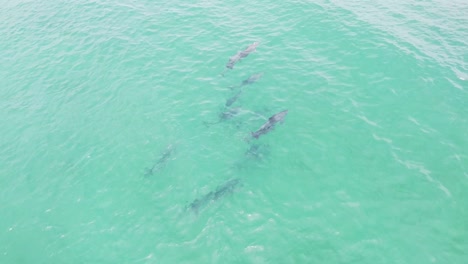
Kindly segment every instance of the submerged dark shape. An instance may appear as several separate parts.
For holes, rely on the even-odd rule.
[[[269,153],[269,145],[261,144],[251,144],[249,148],[245,153],[246,156],[251,158],[260,159],[265,158],[263,157]]]
[[[233,56],[229,58],[229,60],[226,65],[226,67],[227,69],[221,74],[224,75],[224,72],[229,69],[233,69],[236,63],[241,60],[241,59],[246,57],[251,53],[256,50],[256,48],[259,44],[259,42],[254,42],[254,43],[250,45],[244,50],[239,52]]]
[[[243,80],[241,84],[236,86],[231,86],[230,88],[232,89],[239,88],[243,86],[252,84],[259,80],[263,75],[263,73],[257,73],[248,77],[247,79]]]
[[[251,84],[255,82],[260,79],[263,75],[263,73],[257,73],[252,75],[248,78],[242,82],[242,85],[246,85]]]
[[[257,139],[262,135],[266,134],[272,130],[278,122],[282,122],[284,119],[288,112],[288,110],[284,110],[284,111],[278,113],[270,117],[267,122],[263,125],[256,131],[251,133],[252,137],[256,138]]]
[[[222,122],[230,119],[234,117],[239,113],[241,109],[239,108],[230,108],[220,113],[218,121],[214,122],[207,122],[205,121],[203,122],[207,127],[211,125],[218,124]]]
[[[260,141],[255,141],[256,143],[250,143],[248,149],[244,152],[244,156],[232,164],[232,168],[236,170],[245,170],[246,172],[251,171],[252,168],[258,166],[259,162],[263,162],[269,156],[270,152],[270,145],[262,143],[258,143]]]
[[[148,168],[145,174],[145,176],[148,176],[153,174],[157,171],[164,167],[170,157],[174,151],[175,150],[175,146],[173,144],[169,144],[161,155],[161,156],[154,164],[151,168]]]
[[[241,94],[242,90],[240,91],[233,96],[227,100],[225,106],[228,107],[232,105],[236,100],[237,102],[237,100]]]
[[[232,179],[217,187],[215,191],[212,191],[200,198],[193,201],[187,208],[191,209],[192,210],[197,214],[199,210],[210,202],[215,201],[227,195],[232,193],[240,184],[240,179],[236,178]]]

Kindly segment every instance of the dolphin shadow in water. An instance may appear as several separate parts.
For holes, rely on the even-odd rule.
[[[189,209],[197,214],[198,214],[199,210],[204,207],[210,202],[218,200],[223,197],[233,193],[235,189],[241,186],[241,182],[239,178],[236,178],[229,180],[224,183],[216,188],[215,191],[212,191],[200,198],[196,199],[185,208]]]
[[[175,149],[175,145],[173,144],[169,144],[161,155],[159,159],[155,162],[151,168],[147,168],[145,173],[145,177],[148,177],[158,171],[164,167],[171,156],[174,153]]]
[[[230,69],[232,70],[237,62],[238,62],[243,58],[247,57],[248,55],[256,50],[256,48],[259,44],[259,42],[254,42],[254,43],[250,45],[244,50],[239,52],[233,56],[229,58],[229,60],[226,65],[226,68],[221,74],[223,77],[226,72],[226,71]]]

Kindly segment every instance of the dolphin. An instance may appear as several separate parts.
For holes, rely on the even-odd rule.
[[[246,79],[242,81],[242,83],[236,86],[231,86],[230,88],[231,90],[237,88],[241,88],[243,86],[252,84],[259,80],[263,75],[262,71],[261,73],[259,73],[253,74]]]
[[[241,112],[241,108],[229,108],[229,109],[224,111],[219,114],[219,118],[218,121],[214,122],[208,122],[204,121],[203,123],[208,127],[210,125],[217,124],[230,119],[234,117],[240,113]]]
[[[226,68],[231,69],[233,69],[236,63],[242,59],[241,55],[240,57],[240,52],[234,55],[235,56],[230,57],[228,63],[226,64]]]
[[[229,180],[222,185],[218,186],[214,193],[214,200],[217,200],[225,195],[233,193],[233,192],[238,185],[240,185],[240,179],[238,178],[233,179]]]
[[[250,53],[254,52],[259,44],[259,42],[254,42],[254,43],[248,46],[244,51],[240,52],[239,56],[242,58],[243,58],[247,57]]]
[[[147,176],[151,175],[162,168],[166,163],[174,151],[175,150],[175,146],[173,144],[169,144],[166,148],[166,150],[162,153],[160,157],[154,164],[151,168],[148,168],[145,174],[145,176]]]
[[[237,178],[229,180],[221,185],[218,186],[215,191],[212,191],[202,197],[195,200],[186,207],[186,208],[190,209],[196,213],[198,213],[199,210],[210,202],[215,201],[229,194],[233,193],[234,190],[238,187],[239,187],[241,182],[239,178]]]
[[[240,51],[231,57],[230,57],[228,62],[227,62],[225,71],[224,71],[220,74],[224,76],[224,74],[225,72],[230,69],[233,69],[236,63],[240,61],[241,59],[246,57],[251,53],[255,51],[257,46],[259,45],[259,42],[254,42],[254,43],[248,46],[245,50],[241,51]]]
[[[269,145],[261,144],[252,144],[249,149],[245,152],[245,155],[250,158],[261,159],[269,153]]]
[[[251,132],[252,138],[253,136],[256,140],[257,139],[262,135],[266,134],[272,130],[278,122],[282,122],[287,114],[288,112],[288,110],[284,110],[270,117],[266,123],[260,127],[257,131],[253,132]]]
[[[232,105],[239,97],[242,91],[241,89],[240,91],[233,96],[227,100],[225,106],[228,107]]]

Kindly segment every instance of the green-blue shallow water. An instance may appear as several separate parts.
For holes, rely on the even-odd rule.
[[[468,263],[468,4],[465,0],[391,1],[288,0],[234,1],[173,1],[87,0],[67,1],[9,0],[0,5],[0,263],[387,263]],[[253,140],[250,133],[260,128],[271,115],[287,109],[289,114],[272,131]],[[228,87],[237,85],[254,73],[264,73],[255,83],[245,85],[228,114],[219,120],[227,99],[238,94]],[[224,70],[229,58],[256,41],[261,44],[231,70]]]

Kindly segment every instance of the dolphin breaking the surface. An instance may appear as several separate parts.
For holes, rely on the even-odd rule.
[[[288,112],[288,110],[284,110],[270,117],[267,122],[263,125],[256,131],[251,133],[252,137],[256,138],[257,139],[262,135],[266,134],[272,130],[278,122],[282,122],[287,114]]]
[[[239,178],[234,178],[236,179],[232,179],[217,187],[215,191],[212,191],[200,198],[195,200],[189,205],[188,204],[187,208],[193,210],[197,214],[199,210],[210,202],[215,201],[227,195],[232,193],[235,189],[241,185],[241,182]]]

